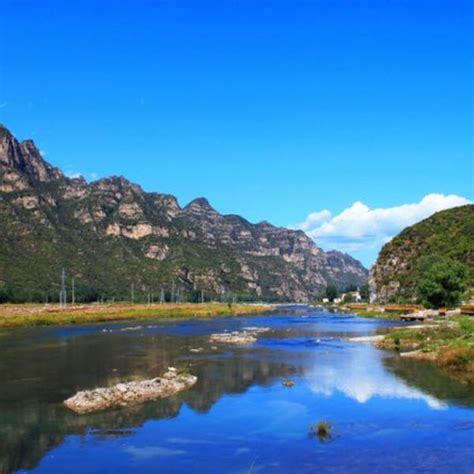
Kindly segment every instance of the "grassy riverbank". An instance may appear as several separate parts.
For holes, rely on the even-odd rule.
[[[188,304],[136,305],[126,304],[104,305],[80,305],[72,306],[62,309],[57,305],[40,305],[28,304],[14,305],[8,304],[0,305],[0,328],[31,326],[80,324],[110,321],[131,320],[143,320],[157,318],[172,318],[176,317],[189,318],[209,317],[227,315],[241,315],[268,312],[274,307],[263,304],[259,305],[210,303],[208,304]]]
[[[434,322],[425,326],[416,325],[412,328],[394,329],[387,334],[382,341],[377,342],[378,347],[403,351],[401,356],[433,361],[461,380],[470,383],[474,383],[474,318],[467,316],[458,316],[443,320]]]
[[[368,318],[372,319],[393,320],[398,320],[403,313],[395,312],[386,312],[371,310],[351,310],[351,313],[355,314],[360,317]]]

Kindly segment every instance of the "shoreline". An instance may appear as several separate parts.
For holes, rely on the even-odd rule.
[[[260,314],[266,313],[274,310],[275,306],[268,304],[239,304],[213,303],[206,304],[192,303],[186,303],[178,304],[167,303],[154,305],[138,304],[88,305],[78,305],[62,308],[57,305],[19,304],[12,304],[0,305],[0,329],[41,326],[87,324],[91,323],[112,322],[131,320],[147,320],[161,318],[204,318],[209,317]]]
[[[359,343],[371,343],[377,348],[395,351],[399,353],[400,357],[432,361],[451,376],[465,383],[474,384],[474,318],[467,316],[455,316],[441,320],[433,320],[426,324],[399,326],[391,328],[383,334],[376,334],[371,336],[348,338],[349,341]]]

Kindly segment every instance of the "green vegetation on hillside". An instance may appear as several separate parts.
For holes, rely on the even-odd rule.
[[[372,276],[379,302],[393,302],[406,303],[415,301],[431,305],[454,305],[458,303],[464,286],[468,288],[474,286],[474,205],[467,205],[439,212],[419,223],[407,228],[383,247],[372,270]]]
[[[136,302],[147,302],[148,293],[153,292],[156,301],[163,287],[166,301],[170,302],[174,299],[172,293],[174,287],[176,293],[180,285],[184,301],[199,302],[202,289],[204,301],[221,300],[222,296],[216,285],[202,283],[202,287],[194,287],[188,280],[188,274],[206,274],[210,280],[220,281],[233,290],[225,295],[225,301],[279,301],[278,297],[271,290],[280,272],[284,273],[283,262],[275,257],[248,257],[261,276],[262,295],[250,290],[242,275],[237,255],[224,246],[210,248],[202,242],[168,237],[149,236],[136,240],[123,237],[111,237],[97,232],[93,225],[79,225],[73,218],[76,204],[61,199],[59,190],[61,182],[39,184],[41,195],[53,197],[57,204],[53,212],[46,206],[41,207],[51,225],[45,224],[28,210],[9,204],[15,197],[15,193],[9,193],[8,199],[0,203],[0,302],[22,303],[27,302],[58,302],[62,267],[66,269],[69,302],[72,277],[75,281],[76,302],[84,303],[100,301],[129,301],[133,283]],[[162,261],[144,257],[144,252],[152,245],[169,248],[169,256]],[[273,273],[264,270],[272,267]]]

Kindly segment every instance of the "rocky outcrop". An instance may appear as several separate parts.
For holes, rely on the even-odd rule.
[[[179,374],[175,368],[169,368],[167,372],[160,378],[159,377],[149,380],[121,383],[109,388],[98,388],[91,390],[81,391],[72,397],[64,401],[64,405],[79,414],[83,414],[113,408],[119,408],[127,406],[131,404],[141,403],[159,398],[165,398],[192,387],[197,381],[197,377],[189,374]]]
[[[26,247],[38,262],[45,261],[40,273],[45,281],[39,291],[46,291],[46,282],[57,279],[58,265],[67,265],[89,288],[89,292],[98,292],[120,298],[129,293],[130,281],[135,281],[137,290],[164,286],[170,293],[172,284],[182,287],[189,297],[201,290],[210,298],[220,298],[222,294],[231,293],[250,299],[309,301],[330,283],[335,283],[341,290],[350,285],[361,285],[366,281],[367,271],[359,262],[340,252],[324,252],[303,232],[274,226],[265,221],[254,225],[238,215],[222,215],[204,198],[197,198],[182,208],[175,197],[167,194],[149,193],[125,178],[113,176],[88,183],[82,178],[69,179],[58,170],[45,162],[31,141],[19,142],[4,128],[0,128],[0,219],[4,219],[3,240],[10,242],[9,230],[17,227],[13,246],[9,243],[11,261],[23,265],[21,258],[14,254],[15,247]],[[29,265],[25,259],[23,280],[30,285]],[[13,277],[6,271],[0,270],[0,280],[7,281]],[[23,273],[15,271],[15,278]]]
[[[210,337],[210,342],[215,343],[235,344],[240,345],[245,345],[255,343],[257,340],[258,335],[269,331],[271,328],[261,327],[249,327],[244,329],[241,331],[236,331],[212,334]]]
[[[64,176],[59,169],[53,167],[42,158],[40,153],[32,140],[26,140],[20,143],[4,126],[0,125],[0,164],[4,176],[9,174],[9,182],[12,183],[12,176],[19,175],[23,180],[23,185],[19,185],[24,189],[24,182],[29,181],[31,185],[37,182],[46,182],[59,179]]]
[[[383,247],[375,264],[371,269],[369,281],[372,301],[383,303],[400,300],[406,301],[415,300],[416,292],[416,285],[421,271],[420,263],[424,257],[433,256],[447,257],[459,261],[466,265],[469,271],[470,285],[474,287],[474,205],[467,205],[436,213],[427,219],[404,230]]]

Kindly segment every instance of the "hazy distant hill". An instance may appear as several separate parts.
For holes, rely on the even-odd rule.
[[[339,252],[323,252],[304,232],[275,227],[266,222],[251,224],[240,216],[218,214],[204,198],[196,199],[182,209],[173,195],[144,192],[141,187],[121,177],[111,177],[88,183],[83,178],[69,179],[58,169],[45,162],[32,141],[18,142],[5,127],[0,128],[0,297],[29,300],[57,299],[60,270],[64,266],[69,277],[75,277],[78,298],[94,299],[98,297],[128,299],[132,282],[137,296],[143,298],[148,291],[154,291],[156,299],[162,286],[168,293],[179,288],[187,299],[196,299],[201,289],[207,297],[233,293],[241,299],[256,299],[306,301],[332,281],[341,289],[349,285],[361,285],[367,279],[367,270],[356,260]]]
[[[468,266],[471,287],[474,285],[474,205],[467,205],[436,213],[427,219],[403,230],[400,234],[383,247],[375,264],[372,269],[370,278],[372,288],[378,301],[385,302],[400,298],[409,299],[413,297],[419,272],[419,264],[422,257],[433,255],[448,257],[461,262]]]

